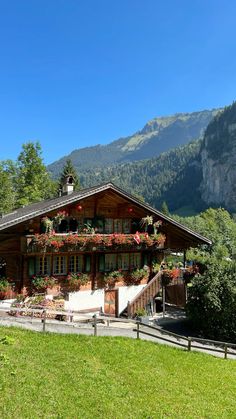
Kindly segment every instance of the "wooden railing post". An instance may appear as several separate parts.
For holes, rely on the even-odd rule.
[[[47,331],[46,330],[46,309],[42,311],[44,312],[42,313],[43,315],[43,320],[42,318],[43,326],[43,332]]]
[[[188,351],[191,351],[191,341],[192,341],[190,336],[189,338],[188,336]]]
[[[131,308],[130,301],[128,301],[127,310],[127,314],[129,319],[131,316]]]
[[[140,323],[138,320],[137,325],[137,339],[140,339],[140,335],[139,337],[140,333],[139,329],[140,327]]]
[[[97,315],[96,314],[93,316],[94,320],[94,325],[93,323],[94,329],[94,336],[97,336]]]
[[[162,299],[163,301],[162,300],[163,308],[163,317],[165,317],[165,286],[163,286],[162,289]]]
[[[227,359],[227,354],[228,350],[227,343],[224,347],[224,359]]]

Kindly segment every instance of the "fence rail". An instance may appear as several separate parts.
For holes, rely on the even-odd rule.
[[[104,323],[109,327],[112,322],[132,323],[137,326],[133,330],[136,334],[137,340],[142,335],[151,337],[152,339],[161,340],[178,346],[189,351],[193,349],[222,354],[226,360],[230,354],[236,358],[236,344],[228,342],[200,338],[188,336],[188,337],[164,330],[157,326],[150,325],[142,322],[129,319],[124,319],[94,314],[94,315],[85,314],[83,310],[79,311],[65,310],[53,310],[42,308],[10,307],[12,308],[0,308],[0,313],[6,313],[10,317],[10,312],[16,312],[19,316],[23,311],[25,315],[20,318],[24,319],[27,318],[31,319],[31,323],[33,322],[34,314],[38,313],[41,317],[37,318],[42,321],[42,332],[46,332],[47,326],[51,325],[53,320],[47,317],[49,315],[57,315],[62,316],[68,321],[53,323],[55,325],[64,325],[68,327],[72,324],[74,316],[83,315],[78,321],[78,323],[87,323],[91,327],[92,334],[97,337],[98,333],[98,323]],[[20,319],[18,317],[13,316],[12,319]]]
[[[227,359],[228,355],[232,355],[236,357],[236,351],[232,351],[233,348],[236,348],[236,344],[228,342],[212,340],[188,336],[188,337],[164,330],[158,327],[146,324],[141,322],[137,322],[137,328],[133,329],[137,334],[137,339],[139,339],[141,334],[156,338],[158,340],[162,340],[187,349],[189,352],[193,349],[208,351],[223,354],[225,359]],[[149,330],[155,330],[162,334],[156,336],[155,334],[142,329],[141,326]],[[198,345],[194,344],[196,342],[203,345]],[[171,337],[175,338],[176,340],[171,339]],[[169,337],[163,336],[161,335],[166,335]],[[182,340],[183,342],[179,342]]]

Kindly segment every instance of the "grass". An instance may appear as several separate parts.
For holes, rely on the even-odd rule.
[[[236,361],[218,359],[201,353],[188,352],[149,342],[133,340],[127,338],[95,337],[70,335],[44,334],[12,328],[0,327],[0,418],[7,418],[84,418],[136,418],[140,419],[163,418],[234,418],[236,414]]]

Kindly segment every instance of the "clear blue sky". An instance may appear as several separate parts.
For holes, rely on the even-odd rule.
[[[22,143],[32,140],[39,140],[42,146],[45,163],[49,163],[77,148],[100,143],[104,144],[120,137],[128,135],[141,128],[147,121],[156,116],[223,106],[231,103],[236,97],[236,0],[39,0],[0,0],[0,117],[1,159],[16,158],[20,151]]]

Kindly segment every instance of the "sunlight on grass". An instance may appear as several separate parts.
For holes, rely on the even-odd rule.
[[[1,328],[0,329],[0,339],[6,336],[11,337],[7,344],[0,343],[0,418],[170,418],[205,418],[235,417],[236,361],[218,359],[204,354],[188,352],[149,342],[132,340],[127,338],[78,336],[74,335],[43,334],[11,328]],[[3,355],[8,362],[1,361]]]

